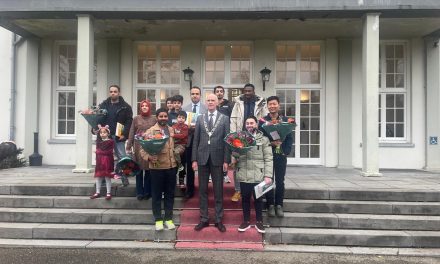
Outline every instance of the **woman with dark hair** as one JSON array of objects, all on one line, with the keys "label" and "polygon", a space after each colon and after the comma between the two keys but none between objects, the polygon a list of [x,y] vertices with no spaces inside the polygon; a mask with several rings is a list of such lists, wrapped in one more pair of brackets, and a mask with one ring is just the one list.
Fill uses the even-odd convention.
[{"label": "woman with dark hair", "polygon": [[[126,148],[127,153],[133,153],[133,159],[139,164],[140,168],[140,173],[136,177],[136,196],[138,200],[146,199],[148,200],[151,196],[151,189],[150,178],[149,165],[147,161],[143,160],[140,154],[140,150],[141,146],[134,140],[135,135],[141,135],[144,133],[156,123],[156,119],[155,116],[151,115],[151,105],[149,100],[144,100],[139,103],[139,112],[140,114],[134,117],[130,130]],[[133,152],[131,151],[133,146]]]}]

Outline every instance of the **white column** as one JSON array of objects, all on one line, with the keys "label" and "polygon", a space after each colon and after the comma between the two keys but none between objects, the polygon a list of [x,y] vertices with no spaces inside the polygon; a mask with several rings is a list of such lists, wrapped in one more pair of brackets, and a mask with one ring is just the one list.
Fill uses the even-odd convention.
[{"label": "white column", "polygon": [[[136,102],[136,99],[133,100],[133,62],[133,41],[129,39],[123,39],[121,43],[121,62],[120,73],[121,79],[120,81],[121,95],[128,104],[133,106],[132,103],[132,102]],[[134,111],[135,107],[133,107]]]},{"label": "white column", "polygon": [[440,103],[439,105],[440,97],[440,48],[438,43],[438,39],[426,39],[426,61],[427,65],[426,69],[427,71],[426,76],[427,78],[426,101],[426,164],[425,169],[430,170],[440,170],[440,147],[439,143],[433,144],[430,139],[432,137],[440,138]]},{"label": "white column", "polygon": [[320,155],[326,159],[324,163],[326,167],[336,167],[338,164],[338,44],[336,39],[327,39],[325,46],[325,118],[325,147],[324,153]]},{"label": "white column", "polygon": [[363,21],[362,61],[362,104],[362,154],[363,158],[362,165],[362,176],[380,176],[379,169],[379,161],[378,122],[378,83],[379,61],[379,14],[375,13],[365,14]]},{"label": "white column", "polygon": [[108,47],[106,38],[98,41],[97,46],[97,100],[97,104],[100,104],[103,100],[107,98],[108,94],[108,70],[107,47]]},{"label": "white column", "polygon": [[[93,20],[90,15],[78,15],[78,31],[77,54],[77,83],[76,102],[75,106],[77,110],[85,109],[91,106],[92,102],[93,71],[94,55],[94,41]],[[92,158],[92,145],[90,127],[81,115],[77,112],[75,125],[76,141],[76,166],[73,172],[82,172],[87,173],[93,171],[91,164]]]}]

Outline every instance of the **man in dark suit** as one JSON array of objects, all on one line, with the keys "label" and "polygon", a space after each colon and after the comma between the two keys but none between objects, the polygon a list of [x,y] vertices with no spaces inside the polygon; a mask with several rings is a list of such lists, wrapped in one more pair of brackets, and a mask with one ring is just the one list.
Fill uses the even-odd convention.
[{"label": "man in dark suit", "polygon": [[[186,165],[187,175],[187,182],[186,180],[187,187],[186,191],[185,198],[188,199],[192,198],[194,194],[194,171],[192,167],[192,154],[193,136],[194,132],[195,122],[192,122],[189,128],[188,141],[185,152]],[[200,115],[206,113],[207,110],[205,105],[201,101],[201,90],[198,86],[193,86],[190,91],[191,95],[191,103],[183,107],[183,111],[194,113]]]},{"label": "man in dark suit", "polygon": [[230,162],[230,154],[227,146],[223,139],[229,132],[229,119],[224,115],[217,111],[218,99],[214,94],[209,94],[206,101],[208,112],[199,116],[197,120],[193,139],[192,160],[192,166],[194,170],[198,170],[200,201],[200,212],[201,218],[199,224],[195,226],[195,230],[200,231],[205,227],[209,226],[208,205],[208,187],[209,175],[211,175],[213,184],[215,204],[215,225],[221,233],[227,231],[222,222],[223,214],[223,171],[226,171]]}]

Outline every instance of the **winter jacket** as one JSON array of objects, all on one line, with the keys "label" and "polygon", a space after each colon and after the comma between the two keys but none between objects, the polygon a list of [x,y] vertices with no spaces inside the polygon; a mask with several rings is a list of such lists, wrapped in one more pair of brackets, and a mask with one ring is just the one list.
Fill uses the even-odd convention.
[{"label": "winter jacket", "polygon": [[232,110],[234,106],[234,102],[230,102],[226,99],[223,99],[222,103],[219,103],[217,107],[217,111],[218,111],[223,114],[229,118],[231,115]]},{"label": "winter jacket", "polygon": [[[153,163],[149,160],[149,169],[151,170],[166,169],[175,168],[177,165],[175,158],[174,151],[174,132],[173,128],[168,126],[169,133],[170,137],[160,153],[157,156],[158,160],[157,161],[158,166],[155,167]],[[160,131],[162,130],[157,123],[155,125],[146,131],[146,134],[155,134],[154,131]],[[139,153],[144,160],[148,160],[149,154],[141,148]]]},{"label": "winter jacket", "polygon": [[[131,126],[133,118],[133,114],[131,106],[124,100],[121,95],[117,104],[118,108],[116,112],[115,120],[115,124],[109,124],[108,118],[108,114],[104,117],[102,125],[109,125],[111,135],[115,135],[116,123],[121,123],[124,127],[123,133],[124,137],[124,140],[119,140],[119,137],[116,137],[116,142],[124,141],[129,138],[129,133]],[[98,108],[108,110],[111,104],[111,98],[109,97],[100,104]]]},{"label": "winter jacket", "polygon": [[[230,119],[230,131],[233,132],[237,132],[242,130],[244,122],[245,122],[244,117],[244,95],[241,95],[234,98],[235,105],[233,107]],[[257,117],[257,120],[267,115],[268,111],[266,101],[263,97],[256,95],[256,98],[254,112],[254,116]]]},{"label": "winter jacket", "polygon": [[239,156],[237,165],[236,166],[236,175],[237,179],[241,182],[252,183],[258,183],[263,181],[265,177],[273,178],[273,159],[272,148],[270,142],[268,138],[264,136],[262,132],[258,131],[255,137],[256,141],[256,146],[252,147],[248,152],[244,154]]}]

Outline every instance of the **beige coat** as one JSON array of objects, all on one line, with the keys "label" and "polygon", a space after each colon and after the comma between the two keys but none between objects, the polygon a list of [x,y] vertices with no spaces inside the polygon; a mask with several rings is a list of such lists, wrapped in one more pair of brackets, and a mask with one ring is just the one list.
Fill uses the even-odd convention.
[{"label": "beige coat", "polygon": [[[230,131],[233,132],[237,132],[242,130],[244,122],[244,106],[243,95],[241,95],[234,98],[235,105],[233,107],[230,119]],[[256,95],[256,99],[254,111],[254,115],[259,121],[259,119],[264,117],[265,116],[269,113],[267,107],[266,100],[262,97]]]}]

